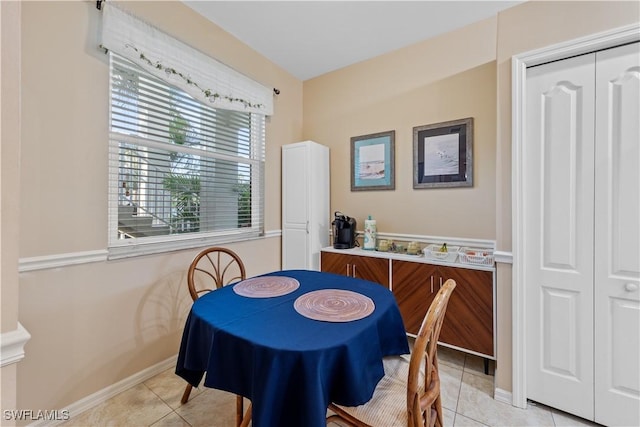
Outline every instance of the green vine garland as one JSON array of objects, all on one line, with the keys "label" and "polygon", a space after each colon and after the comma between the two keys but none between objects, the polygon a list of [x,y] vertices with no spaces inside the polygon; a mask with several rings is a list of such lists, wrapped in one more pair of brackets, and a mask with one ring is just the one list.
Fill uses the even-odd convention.
[{"label": "green vine garland", "polygon": [[222,95],[209,89],[203,89],[189,77],[185,75],[173,68],[165,66],[158,61],[155,64],[134,46],[126,43],[125,47],[133,49],[139,54],[139,58],[153,68],[160,70],[165,71],[167,75],[175,75],[181,77],[186,83],[199,89],[203,94],[203,96],[213,103],[219,98],[224,99],[230,102],[238,102],[244,105],[245,108],[263,108],[264,104],[254,104],[244,99],[231,97],[226,95]]}]

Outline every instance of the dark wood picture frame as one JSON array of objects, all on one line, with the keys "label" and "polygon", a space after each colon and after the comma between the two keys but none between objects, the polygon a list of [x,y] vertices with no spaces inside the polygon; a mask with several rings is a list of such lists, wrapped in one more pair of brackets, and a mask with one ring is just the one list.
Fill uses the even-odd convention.
[{"label": "dark wood picture frame", "polygon": [[473,117],[415,127],[413,129],[413,189],[436,188],[467,187],[473,186]]}]

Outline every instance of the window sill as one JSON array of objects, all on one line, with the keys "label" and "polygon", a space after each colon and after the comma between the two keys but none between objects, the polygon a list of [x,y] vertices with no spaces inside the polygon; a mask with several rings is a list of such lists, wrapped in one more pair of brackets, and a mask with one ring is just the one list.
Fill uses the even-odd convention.
[{"label": "window sill", "polygon": [[184,236],[172,236],[170,241],[163,238],[156,239],[150,238],[139,241],[142,239],[127,239],[108,248],[107,260],[114,260],[176,251],[201,247],[205,247],[260,239],[268,237],[257,233],[240,233],[233,232],[223,235],[218,234],[214,235]]}]

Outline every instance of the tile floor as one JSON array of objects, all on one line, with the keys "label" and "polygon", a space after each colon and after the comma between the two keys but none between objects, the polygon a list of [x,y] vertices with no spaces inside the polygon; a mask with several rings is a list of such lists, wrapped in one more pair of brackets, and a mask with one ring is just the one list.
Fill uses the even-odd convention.
[{"label": "tile floor", "polygon": [[[218,390],[205,388],[193,389],[190,400],[182,406],[180,402],[185,383],[170,369],[78,415],[71,414],[71,419],[60,425],[66,427],[112,426],[123,427],[233,427],[235,419],[235,396]],[[587,426],[597,426],[592,423],[541,405],[531,404],[525,411],[493,399],[493,376],[484,374],[483,362],[481,358],[442,347],[439,351],[444,420],[446,426]],[[337,423],[330,423],[328,427],[338,427]]]}]

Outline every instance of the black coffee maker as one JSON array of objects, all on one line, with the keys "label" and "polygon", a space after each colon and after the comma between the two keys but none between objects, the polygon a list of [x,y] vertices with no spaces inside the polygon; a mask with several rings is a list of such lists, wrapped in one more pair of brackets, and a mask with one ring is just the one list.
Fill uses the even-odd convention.
[{"label": "black coffee maker", "polygon": [[337,249],[346,249],[353,248],[356,244],[356,220],[345,215],[340,212],[334,212],[335,219],[332,223],[333,229],[333,247]]}]

